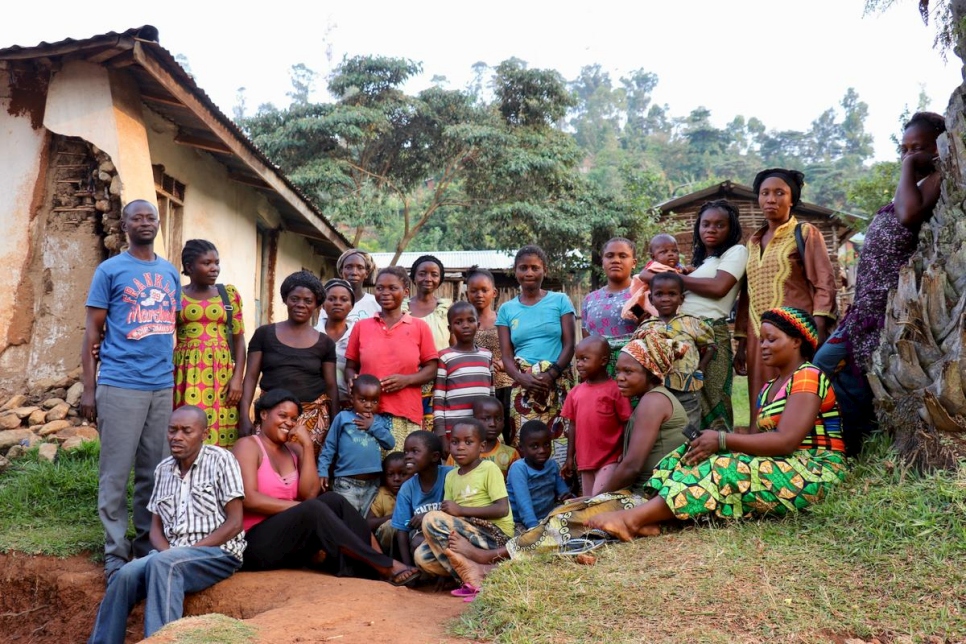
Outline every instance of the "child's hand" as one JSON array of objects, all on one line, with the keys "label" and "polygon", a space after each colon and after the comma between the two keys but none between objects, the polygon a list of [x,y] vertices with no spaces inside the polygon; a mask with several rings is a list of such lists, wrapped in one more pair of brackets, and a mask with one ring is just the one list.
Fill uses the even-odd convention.
[{"label": "child's hand", "polygon": [[422,520],[424,515],[422,514],[417,514],[412,517],[409,523],[410,529],[421,529]]},{"label": "child's hand", "polygon": [[328,477],[320,477],[320,489],[323,493],[328,491],[329,487],[329,481]]},{"label": "child's hand", "polygon": [[441,510],[446,513],[454,517],[458,517],[462,516],[462,507],[454,501],[450,500],[444,500],[441,505]]},{"label": "child's hand", "polygon": [[574,463],[574,459],[568,457],[565,461],[564,465],[561,469],[561,476],[566,479],[571,477],[573,475]]},{"label": "child's hand", "polygon": [[365,431],[369,431],[373,423],[374,419],[374,415],[370,413],[358,414],[357,412],[357,417],[352,421],[360,430]]}]

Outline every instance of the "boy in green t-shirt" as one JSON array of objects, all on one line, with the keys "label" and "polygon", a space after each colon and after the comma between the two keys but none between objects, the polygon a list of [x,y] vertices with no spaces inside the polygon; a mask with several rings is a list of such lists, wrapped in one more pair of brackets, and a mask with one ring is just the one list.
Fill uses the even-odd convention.
[{"label": "boy in green t-shirt", "polygon": [[[476,418],[466,418],[459,421],[452,429],[450,440],[450,453],[458,467],[447,474],[444,487],[444,500],[440,510],[427,513],[421,522],[425,541],[414,553],[415,564],[425,572],[434,576],[460,578],[459,572],[453,568],[447,555],[450,533],[459,533],[477,547],[485,549],[494,549],[504,545],[513,534],[513,517],[510,509],[507,490],[502,472],[496,464],[480,459],[487,428]],[[478,584],[473,584],[472,580],[462,579],[462,587],[453,592],[459,596],[472,597],[478,592]]]}]

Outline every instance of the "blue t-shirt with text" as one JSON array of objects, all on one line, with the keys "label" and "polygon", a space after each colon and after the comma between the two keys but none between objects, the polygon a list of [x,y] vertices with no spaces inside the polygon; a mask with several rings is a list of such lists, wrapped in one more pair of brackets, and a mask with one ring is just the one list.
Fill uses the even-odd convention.
[{"label": "blue t-shirt with text", "polygon": [[95,272],[85,306],[107,310],[106,331],[100,347],[100,366],[98,384],[136,390],[151,391],[173,387],[173,353],[177,316],[181,301],[181,289],[179,273],[171,263],[157,256],[153,261],[142,261],[125,252],[100,263]]},{"label": "blue t-shirt with text", "polygon": [[454,467],[439,465],[436,482],[430,491],[424,493],[421,487],[418,474],[404,482],[399,491],[391,521],[391,526],[397,530],[409,530],[409,523],[413,516],[440,509],[440,505],[444,498],[444,485],[446,476]]}]

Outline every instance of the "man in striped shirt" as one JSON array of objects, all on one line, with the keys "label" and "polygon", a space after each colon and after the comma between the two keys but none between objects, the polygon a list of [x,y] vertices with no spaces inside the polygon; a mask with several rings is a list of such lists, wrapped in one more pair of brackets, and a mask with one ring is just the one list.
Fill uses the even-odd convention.
[{"label": "man in striped shirt", "polygon": [[125,564],[110,578],[89,642],[124,644],[127,616],[139,600],[146,599],[144,625],[145,639],[167,623],[182,618],[184,593],[200,591],[232,575],[241,565],[245,542],[242,527],[242,502],[244,491],[239,465],[231,453],[219,447],[203,444],[208,433],[206,412],[195,406],[184,406],[171,413],[167,434],[171,455],[155,468],[155,487],[147,509],[153,514],[149,538],[154,549],[148,555]]},{"label": "man in striped shirt", "polygon": [[448,451],[448,437],[457,420],[473,416],[473,405],[477,401],[494,395],[492,354],[489,350],[476,346],[475,339],[479,324],[475,308],[468,302],[460,301],[453,304],[448,311],[449,329],[456,342],[453,346],[440,351],[433,401],[434,431],[444,442],[444,449]]}]

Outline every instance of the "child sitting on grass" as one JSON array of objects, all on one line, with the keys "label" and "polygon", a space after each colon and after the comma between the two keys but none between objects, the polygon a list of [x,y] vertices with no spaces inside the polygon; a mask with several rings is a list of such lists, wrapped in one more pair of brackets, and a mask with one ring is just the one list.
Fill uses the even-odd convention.
[{"label": "child sitting on grass", "polygon": [[573,496],[561,476],[559,465],[549,457],[552,453],[551,434],[546,424],[539,420],[531,420],[524,424],[520,432],[520,448],[523,454],[523,460],[519,460],[511,465],[507,481],[511,511],[520,532],[534,527],[555,508],[558,503]]},{"label": "child sitting on grass", "polygon": [[677,313],[684,300],[684,282],[680,275],[673,273],[660,273],[652,277],[650,297],[659,315],[641,323],[635,337],[649,330],[657,330],[666,333],[669,337],[682,343],[690,345],[684,356],[675,360],[665,380],[665,387],[673,393],[688,413],[689,425],[697,429],[701,427],[701,413],[698,392],[703,387],[703,371],[713,357],[717,347],[713,330],[710,325],[695,316]]},{"label": "child sitting on grass", "polygon": [[447,440],[453,426],[459,419],[473,416],[473,404],[478,400],[494,396],[493,375],[493,356],[489,350],[477,346],[475,340],[479,325],[476,310],[469,302],[460,301],[453,304],[448,311],[449,329],[455,340],[455,344],[440,351],[433,399],[434,431],[443,441]]},{"label": "child sitting on grass", "polygon": [[379,406],[381,387],[379,379],[370,374],[362,374],[356,378],[352,387],[352,410],[342,411],[333,420],[318,460],[318,472],[323,493],[329,488],[330,467],[334,465],[334,479],[331,489],[346,498],[361,515],[365,516],[377,494],[382,468],[380,447],[387,450],[394,448],[395,440],[391,432],[391,423],[385,415],[375,413]]},{"label": "child sitting on grass", "polygon": [[392,528],[390,521],[393,514],[397,496],[402,485],[411,475],[407,470],[404,454],[398,451],[389,453],[383,460],[382,467],[382,484],[379,489],[366,517],[370,529],[376,537],[385,553],[391,554],[395,539],[395,532]]},{"label": "child sitting on grass", "polygon": [[441,464],[442,446],[440,439],[434,433],[419,429],[405,438],[404,453],[406,468],[411,477],[403,483],[398,492],[390,524],[394,532],[400,561],[408,562],[407,565],[413,565],[413,551],[423,543],[422,520],[426,513],[433,510],[439,510],[444,496],[444,486],[446,474],[453,468]]},{"label": "child sitting on grass", "polygon": [[[493,549],[504,545],[513,534],[514,527],[505,482],[499,469],[494,463],[481,460],[481,453],[485,435],[485,426],[475,418],[458,420],[451,433],[450,452],[459,467],[447,473],[444,489],[444,500],[439,511],[432,511],[423,516],[422,527],[425,542],[415,550],[414,561],[420,569],[433,576],[459,578],[460,574],[450,563],[447,555],[448,541],[452,533],[459,533],[475,546],[485,549]],[[468,587],[464,584],[462,592],[472,595],[479,590],[475,587]]]},{"label": "child sitting on grass", "polygon": [[567,459],[562,472],[564,477],[570,478],[575,469],[579,473],[582,495],[593,496],[599,494],[621,457],[624,427],[632,412],[629,400],[622,396],[616,382],[606,373],[610,357],[610,347],[602,336],[590,336],[581,341],[575,349],[576,370],[582,382],[572,389],[565,402],[561,415],[571,421]]},{"label": "child sitting on grass", "polygon": [[[505,415],[502,403],[496,397],[487,397],[476,401],[473,406],[473,417],[482,422],[486,429],[486,435],[481,454],[481,459],[494,462],[500,469],[505,479],[510,466],[521,457],[519,452],[511,446],[502,443],[500,439],[504,432]],[[445,463],[449,466],[455,466],[456,462],[450,454]]]},{"label": "child sitting on grass", "polygon": [[[657,273],[671,272],[678,273],[685,273],[685,269],[680,263],[680,253],[678,243],[672,235],[665,233],[660,233],[651,239],[649,247],[650,260],[642,270]],[[656,316],[657,312],[649,297],[649,291],[653,286],[642,280],[638,275],[632,278],[630,297],[623,307],[621,315],[623,319],[636,321],[651,316]]]}]

